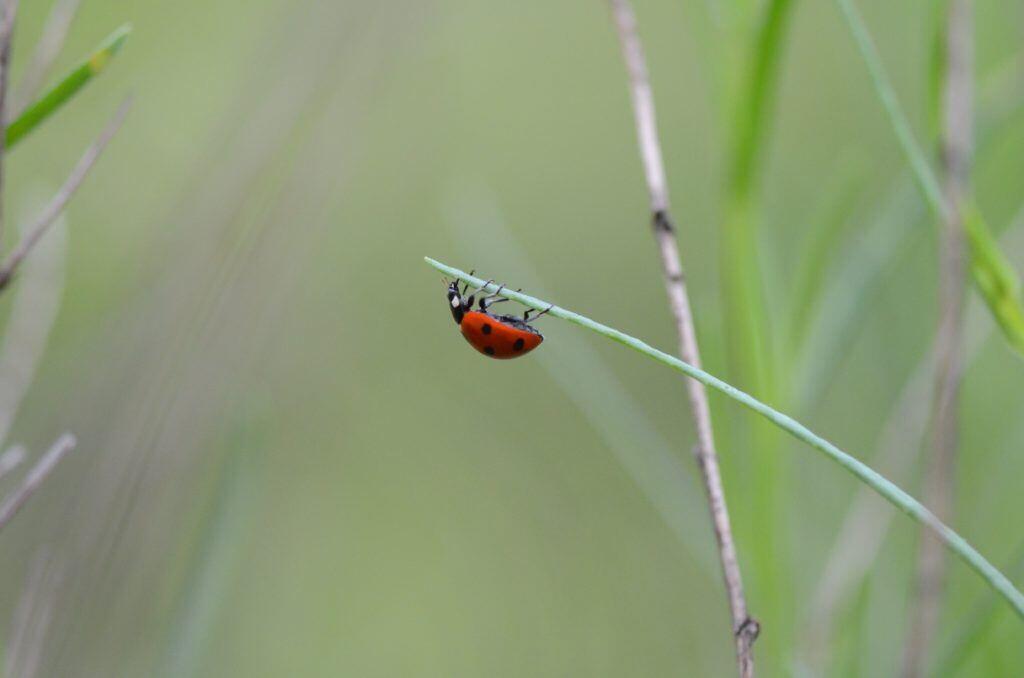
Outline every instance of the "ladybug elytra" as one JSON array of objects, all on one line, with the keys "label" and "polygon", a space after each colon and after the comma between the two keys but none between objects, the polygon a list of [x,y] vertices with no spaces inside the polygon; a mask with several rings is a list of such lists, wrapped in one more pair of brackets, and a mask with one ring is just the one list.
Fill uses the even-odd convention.
[{"label": "ladybug elytra", "polygon": [[[551,307],[540,312],[530,309],[524,312],[522,317],[491,314],[488,309],[494,304],[509,300],[501,295],[503,284],[494,294],[480,297],[477,310],[473,310],[475,296],[493,281],[489,281],[467,297],[468,285],[460,292],[458,281],[452,281],[447,288],[447,297],[452,315],[462,334],[469,344],[482,354],[495,359],[512,359],[530,352],[543,342],[543,335],[528,323],[535,320],[549,311]],[[532,319],[530,313],[537,313]]]}]

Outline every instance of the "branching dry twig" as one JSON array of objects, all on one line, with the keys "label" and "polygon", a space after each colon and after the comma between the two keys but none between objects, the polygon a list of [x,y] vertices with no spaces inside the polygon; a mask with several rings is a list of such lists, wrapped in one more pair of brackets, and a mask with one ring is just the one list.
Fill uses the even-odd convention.
[{"label": "branching dry twig", "polygon": [[20,79],[16,94],[12,103],[10,119],[15,119],[34,99],[45,81],[65,42],[69,30],[81,0],[57,0],[52,8],[29,63]]},{"label": "branching dry twig", "polygon": [[71,451],[77,443],[75,437],[69,433],[65,433],[58,439],[29,472],[18,487],[0,503],[0,531],[6,526],[67,453]]},{"label": "branching dry twig", "polygon": [[[937,373],[932,418],[931,457],[928,464],[923,491],[924,501],[942,521],[949,523],[952,513],[958,428],[957,422],[963,348],[962,323],[966,253],[962,206],[968,193],[969,170],[973,141],[973,29],[971,0],[949,0],[945,28],[945,77],[942,105],[941,156],[945,176],[944,197],[947,208],[942,230],[940,269],[940,315],[936,338]],[[945,549],[932,535],[922,533],[918,556],[915,591],[911,605],[911,623],[904,647],[903,676],[913,678],[923,675],[941,613],[946,565]]]},{"label": "branching dry twig", "polygon": [[[659,249],[667,294],[676,324],[681,358],[692,365],[700,366],[699,351],[691,309],[671,216],[667,185],[658,136],[653,96],[641,43],[638,36],[635,15],[628,0],[610,0],[614,20],[628,74],[639,147],[650,198],[653,231]],[[698,438],[695,454],[705,485],[731,613],[739,673],[745,678],[754,674],[752,646],[759,632],[759,624],[748,615],[739,566],[714,443],[710,412],[705,387],[695,380],[687,380],[687,389]]]},{"label": "branching dry twig", "polygon": [[122,103],[99,136],[82,156],[64,183],[34,223],[29,226],[21,240],[0,267],[0,291],[9,284],[19,265],[32,248],[61,213],[69,201],[123,122],[131,103],[130,97]]}]

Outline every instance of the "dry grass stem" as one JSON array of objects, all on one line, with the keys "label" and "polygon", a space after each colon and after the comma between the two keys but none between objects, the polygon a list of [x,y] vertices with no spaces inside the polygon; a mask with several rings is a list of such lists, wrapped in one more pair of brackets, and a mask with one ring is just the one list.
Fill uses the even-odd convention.
[{"label": "dry grass stem", "polygon": [[[942,230],[940,270],[940,316],[936,336],[936,380],[932,419],[931,446],[923,490],[924,501],[941,520],[951,523],[958,433],[957,425],[963,350],[962,322],[966,251],[962,207],[968,193],[969,171],[973,140],[973,28],[971,0],[951,0],[948,5],[945,36],[945,78],[942,102],[941,156],[944,173],[944,197],[947,208]],[[911,604],[911,620],[903,654],[903,676],[913,678],[924,675],[931,645],[937,630],[941,612],[947,559],[943,545],[930,534],[922,533],[918,556],[915,589]]]},{"label": "dry grass stem", "polygon": [[7,496],[0,505],[0,531],[8,524],[69,451],[78,443],[71,433],[65,433],[56,441],[24,478],[20,486]]},{"label": "dry grass stem", "polygon": [[[676,323],[680,356],[686,362],[699,367],[701,363],[691,308],[671,217],[667,185],[657,129],[654,100],[634,12],[628,0],[610,0],[615,24],[628,74],[638,142],[649,194],[653,230],[661,258],[662,269],[671,310]],[[687,380],[686,386],[697,433],[696,458],[701,471],[707,496],[732,618],[732,628],[740,676],[746,678],[754,675],[752,645],[759,632],[759,624],[749,616],[714,442],[710,412],[705,387],[695,380]]]}]

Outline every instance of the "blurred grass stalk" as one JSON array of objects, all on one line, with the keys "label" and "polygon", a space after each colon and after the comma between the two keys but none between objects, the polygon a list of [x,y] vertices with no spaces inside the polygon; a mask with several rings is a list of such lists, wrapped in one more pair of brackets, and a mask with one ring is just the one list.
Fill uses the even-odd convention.
[{"label": "blurred grass stalk", "polygon": [[[1019,277],[1000,248],[980,210],[971,195],[963,198],[963,224],[970,251],[971,274],[976,286],[1007,341],[1019,354],[1024,355],[1024,306],[1021,299]],[[940,184],[925,155],[917,143],[883,66],[875,44],[853,0],[836,0],[852,35],[868,69],[873,87],[885,110],[887,117],[924,199],[934,214],[938,223],[950,221],[952,208],[947,202],[940,188]]]},{"label": "blurred grass stalk", "polygon": [[5,497],[0,505],[0,531],[11,521],[64,457],[69,452],[78,444],[76,439],[71,433],[64,433],[51,446],[48,450],[24,477],[19,485]]},{"label": "blurred grass stalk", "polygon": [[[507,298],[537,310],[547,310],[553,316],[571,322],[633,349],[694,379],[752,410],[797,439],[804,442],[841,466],[909,516],[935,532],[945,545],[978,574],[1011,605],[1019,617],[1024,621],[1024,596],[1009,580],[962,537],[939,520],[919,502],[906,492],[862,462],[848,454],[795,420],[742,391],[704,371],[652,347],[644,342],[620,331],[526,294],[502,288]],[[450,277],[458,279],[484,291],[496,292],[499,286],[425,256],[426,263]]]},{"label": "blurred grass stalk", "polygon": [[[963,346],[962,321],[965,244],[963,206],[969,193],[969,175],[973,142],[973,10],[970,0],[946,0],[941,6],[945,15],[938,41],[942,77],[941,96],[935,102],[941,109],[940,155],[944,177],[944,197],[947,208],[941,224],[939,280],[940,317],[935,340],[937,365],[933,402],[930,453],[926,469],[923,498],[940,519],[950,523],[953,514],[960,388]],[[903,675],[912,678],[923,675],[940,619],[945,587],[946,563],[944,548],[930,535],[922,533],[919,547],[915,587],[911,602],[911,621],[904,644]]]},{"label": "blurred grass stalk", "polygon": [[[759,14],[751,50],[741,68],[745,69],[733,107],[732,149],[724,196],[721,267],[725,329],[731,378],[759,397],[777,403],[779,399],[769,317],[765,304],[758,242],[759,204],[758,195],[759,179],[768,142],[785,38],[794,3],[790,0],[769,0],[763,9],[756,6],[751,9]],[[750,472],[745,474],[744,496],[748,498],[745,535],[752,547],[754,591],[771,617],[774,639],[770,645],[775,661],[780,662],[783,648],[790,647],[793,611],[788,506],[791,473],[786,465],[779,463],[777,431],[761,421],[754,421],[747,446],[733,434],[729,442],[734,451],[750,446]]]},{"label": "blurred grass stalk", "polygon": [[219,617],[224,613],[224,602],[228,596],[240,557],[242,544],[252,523],[260,490],[259,464],[264,453],[260,436],[247,434],[243,428],[233,435],[242,443],[221,461],[216,486],[212,494],[212,506],[206,511],[180,590],[182,594],[175,603],[174,618],[161,669],[157,674],[181,678],[198,675]]},{"label": "blurred grass stalk", "polygon": [[[835,537],[812,600],[802,636],[804,647],[801,654],[818,671],[827,659],[837,616],[842,614],[842,604],[852,599],[856,590],[864,585],[890,527],[893,512],[865,486],[855,496]],[[897,480],[906,479],[923,446],[928,423],[927,403],[935,369],[935,350],[934,345],[917,366],[905,384],[883,427],[873,456],[885,476]],[[981,355],[983,346],[992,334],[992,324],[984,322],[987,311],[979,298],[971,301],[962,323],[963,332],[967,332],[962,360],[966,370]],[[1003,244],[1008,250],[1024,244],[1024,204],[1004,235]],[[970,635],[966,630],[959,634],[966,638]]]},{"label": "blurred grass stalk", "polygon": [[[886,534],[892,513],[864,487],[855,498],[835,539],[818,585],[805,626],[805,656],[818,668],[827,658],[832,640],[832,621],[840,612],[840,607],[868,575]],[[935,359],[934,347],[918,366],[906,384],[884,427],[874,456],[890,478],[904,478],[920,451],[927,424],[926,402]],[[1020,118],[1024,101],[1019,83],[1024,61],[1015,53],[987,76],[980,90],[977,154],[979,163],[983,155],[997,149],[998,143]],[[847,275],[829,283],[831,290],[821,294],[819,306],[825,309],[845,308],[842,321],[829,320],[831,330],[816,335],[848,336],[855,323],[855,308],[863,309],[864,303],[840,301],[840,297],[864,296],[864,283],[853,280]],[[898,230],[907,231],[914,218],[903,209],[902,219],[889,217],[879,221],[865,243],[881,243],[887,237],[891,244],[882,248],[873,258],[894,259],[899,248],[891,236]],[[990,331],[983,321],[985,298],[979,302],[962,322],[963,329],[979,328],[967,343],[963,358],[966,364],[977,356]],[[1019,244],[1024,225],[1023,205],[1004,235],[1002,250],[1013,250]],[[932,106],[938,107],[943,68],[935,67]],[[818,384],[802,402],[813,402],[826,376],[819,376],[812,381]],[[836,347],[813,352],[818,356],[837,355]],[[969,654],[975,647],[965,641],[958,654]],[[975,636],[962,625],[958,638],[967,639]],[[864,266],[848,260],[843,267],[852,271]],[[936,52],[937,67],[946,50],[941,46]],[[933,109],[934,129],[938,132],[939,113]],[[880,260],[869,268],[874,271],[883,265]],[[805,359],[805,368],[819,361]]]}]

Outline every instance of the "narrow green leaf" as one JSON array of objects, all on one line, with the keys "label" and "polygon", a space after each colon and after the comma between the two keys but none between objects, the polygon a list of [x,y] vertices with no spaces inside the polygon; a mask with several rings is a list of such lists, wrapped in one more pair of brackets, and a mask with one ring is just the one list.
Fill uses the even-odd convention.
[{"label": "narrow green leaf", "polygon": [[[778,396],[772,315],[766,305],[758,235],[761,223],[758,187],[769,145],[787,32],[796,2],[792,0],[771,0],[750,4],[748,14],[752,19],[752,41],[741,67],[739,90],[733,104],[731,147],[722,222],[721,275],[730,376],[760,396],[774,400]],[[788,561],[791,520],[786,500],[793,477],[790,467],[775,463],[774,452],[780,441],[777,431],[762,422],[754,420],[751,432],[751,469],[742,482],[752,477],[758,479],[743,490],[744,504],[736,504],[737,514],[764,516],[763,528],[746,535],[754,565],[750,592],[761,601],[762,608],[772,611],[777,642],[767,646],[771,664],[782,665],[781,649],[791,643],[786,635],[793,626],[793,570]],[[723,448],[735,447],[735,441],[745,437],[744,431],[722,432]],[[737,524],[750,525],[741,516]]]},{"label": "narrow green leaf", "polygon": [[511,289],[471,275],[425,256],[427,264],[447,275],[467,283],[486,292],[495,292],[501,289],[503,296],[536,310],[547,310],[550,315],[571,322],[628,347],[676,370],[719,392],[759,414],[771,423],[812,447],[865,483],[893,505],[930,530],[956,555],[987,582],[989,586],[1009,603],[1024,622],[1024,596],[1009,579],[986,559],[962,537],[942,522],[916,499],[870,467],[810,430],[802,424],[716,377],[671,355],[657,349],[634,337],[581,315]]},{"label": "narrow green leaf", "polygon": [[1007,340],[1017,352],[1024,354],[1024,315],[1019,278],[1000,248],[998,243],[980,212],[972,202],[964,206],[963,221],[967,240],[970,246],[972,277],[986,304]]},{"label": "narrow green leaf", "polygon": [[6,149],[11,148],[53,114],[106,67],[110,60],[121,48],[132,29],[131,24],[124,24],[107,37],[92,54],[75,68],[62,80],[31,105],[15,120],[6,127]]},{"label": "narrow green leaf", "polygon": [[947,208],[941,194],[940,186],[923,152],[916,142],[909,123],[899,104],[896,94],[889,80],[876,47],[859,12],[852,0],[837,0],[847,24],[867,67],[875,91],[886,112],[889,121],[921,191],[929,205],[937,215],[946,216]]},{"label": "narrow green leaf", "polygon": [[786,315],[789,319],[787,341],[781,342],[791,350],[786,361],[791,365],[795,357],[804,354],[804,345],[810,325],[811,316],[820,300],[829,270],[831,260],[846,233],[845,228],[854,212],[867,178],[866,164],[860,155],[845,160],[825,187],[819,204],[808,221],[807,233],[801,254],[797,263],[789,296],[790,306]]}]

